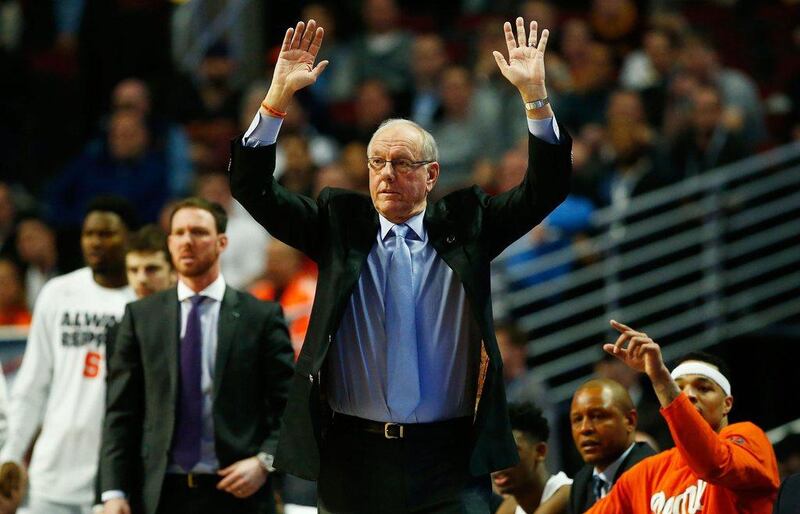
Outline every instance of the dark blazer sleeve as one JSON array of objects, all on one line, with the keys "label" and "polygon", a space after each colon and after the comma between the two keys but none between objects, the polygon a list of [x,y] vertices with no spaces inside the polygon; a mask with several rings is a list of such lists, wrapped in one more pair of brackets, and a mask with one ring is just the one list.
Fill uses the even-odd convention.
[{"label": "dark blazer sleeve", "polygon": [[244,147],[240,136],[231,142],[231,159],[229,166],[231,193],[261,225],[265,227],[270,234],[282,241],[300,250],[314,260],[318,260],[321,246],[319,210],[316,202],[308,197],[290,192],[278,183],[273,175],[275,167],[275,144],[261,147]]},{"label": "dark blazer sleeve", "polygon": [[773,514],[800,514],[800,473],[796,473],[786,478],[780,487],[776,501],[774,505]]},{"label": "dark blazer sleeve", "polygon": [[286,405],[290,380],[293,373],[293,351],[286,322],[280,304],[270,302],[265,304],[268,313],[262,336],[262,354],[264,375],[264,395],[266,423],[269,428],[269,434],[260,446],[260,450],[274,456],[276,451],[280,428],[282,415]]},{"label": "dark blazer sleeve", "polygon": [[100,457],[100,491],[121,490],[129,495],[134,490],[132,481],[138,474],[138,459],[142,437],[143,401],[143,378],[139,345],[135,335],[133,313],[129,304],[119,325],[114,343],[114,350],[108,358],[106,411],[103,426],[103,436]]},{"label": "dark blazer sleeve", "polygon": [[509,245],[527,233],[565,199],[570,189],[572,166],[572,139],[565,128],[559,124],[560,143],[550,144],[529,133],[528,156],[528,168],[522,181],[517,187],[493,197],[485,196],[484,222],[482,232],[489,258],[494,258]]},{"label": "dark blazer sleeve", "polygon": [[592,468],[591,466],[583,466],[574,477],[570,493],[567,512],[569,514],[581,514],[590,508],[589,486]]}]

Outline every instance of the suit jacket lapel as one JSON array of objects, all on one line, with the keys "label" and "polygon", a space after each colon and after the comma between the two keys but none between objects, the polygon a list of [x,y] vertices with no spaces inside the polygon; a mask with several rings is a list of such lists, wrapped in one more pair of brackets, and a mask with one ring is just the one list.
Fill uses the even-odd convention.
[{"label": "suit jacket lapel", "polygon": [[170,397],[177,401],[178,393],[178,387],[180,340],[181,319],[180,316],[180,303],[177,298],[177,290],[173,289],[173,294],[165,295],[164,315],[162,318],[164,325],[159,333],[164,334],[168,334],[165,348],[166,350],[167,367],[169,374]]},{"label": "suit jacket lapel", "polygon": [[218,335],[216,359],[213,384],[213,395],[215,400],[220,389],[221,383],[224,377],[223,372],[226,368],[226,364],[236,337],[239,321],[241,317],[238,306],[239,302],[239,293],[227,285],[220,309],[218,324]]}]

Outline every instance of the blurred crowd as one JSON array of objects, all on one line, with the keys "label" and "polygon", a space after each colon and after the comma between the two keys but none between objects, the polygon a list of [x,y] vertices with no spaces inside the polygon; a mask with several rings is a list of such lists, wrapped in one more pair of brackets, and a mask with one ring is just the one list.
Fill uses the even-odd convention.
[{"label": "blurred crowd", "polygon": [[[328,186],[367,192],[366,144],[381,120],[406,116],[429,130],[438,142],[442,172],[435,196],[474,183],[493,194],[508,190],[522,180],[527,164],[527,127],[521,100],[501,79],[491,51],[506,47],[497,26],[515,16],[536,20],[553,34],[547,56],[548,91],[558,119],[573,135],[575,181],[572,195],[531,236],[533,256],[573,243],[587,227],[593,212],[781,144],[800,139],[800,10],[798,2],[627,0],[545,1],[467,0],[439,5],[417,0],[369,0],[334,3],[197,0],[57,0],[49,1],[0,0],[0,241],[0,325],[27,325],[39,290],[48,279],[81,266],[78,235],[87,205],[99,194],[116,194],[136,205],[139,224],[158,223],[168,232],[168,214],[176,201],[192,194],[217,202],[227,210],[229,246],[221,261],[226,283],[283,304],[296,354],[302,342],[316,286],[315,267],[295,250],[270,237],[231,196],[226,173],[230,140],[248,128],[265,93],[277,52],[278,30],[298,19],[314,19],[326,29],[322,58],[332,63],[319,81],[290,106],[279,138],[276,176],[287,189],[313,197]],[[519,365],[506,368],[523,377],[525,352],[518,352]],[[508,348],[521,347],[510,328]],[[662,439],[663,422],[650,435]]]}]

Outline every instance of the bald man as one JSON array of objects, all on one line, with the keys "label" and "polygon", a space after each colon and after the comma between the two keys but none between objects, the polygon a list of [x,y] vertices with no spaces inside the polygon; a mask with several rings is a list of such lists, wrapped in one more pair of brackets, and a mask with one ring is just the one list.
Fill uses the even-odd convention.
[{"label": "bald man", "polygon": [[585,512],[600,498],[606,496],[622,473],[643,459],[656,453],[648,444],[635,441],[637,421],[637,412],[627,390],[618,382],[608,379],[594,379],[581,385],[573,396],[570,412],[570,420],[573,440],[586,465],[576,474],[570,494],[569,513],[576,514]]}]

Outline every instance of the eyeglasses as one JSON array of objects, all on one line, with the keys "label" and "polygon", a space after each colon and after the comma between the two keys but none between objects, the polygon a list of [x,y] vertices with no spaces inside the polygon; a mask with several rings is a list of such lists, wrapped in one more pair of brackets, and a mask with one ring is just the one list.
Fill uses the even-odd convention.
[{"label": "eyeglasses", "polygon": [[389,160],[378,157],[371,157],[367,159],[368,167],[375,172],[380,172],[385,167],[387,163],[391,163],[392,167],[397,173],[406,174],[415,170],[421,166],[434,162],[433,160],[413,161],[409,159],[399,159]]}]

